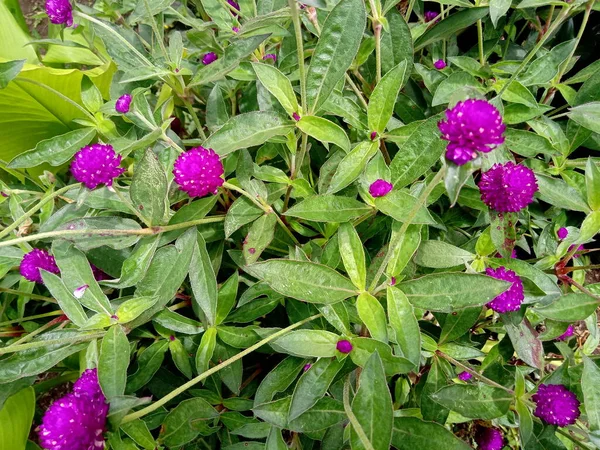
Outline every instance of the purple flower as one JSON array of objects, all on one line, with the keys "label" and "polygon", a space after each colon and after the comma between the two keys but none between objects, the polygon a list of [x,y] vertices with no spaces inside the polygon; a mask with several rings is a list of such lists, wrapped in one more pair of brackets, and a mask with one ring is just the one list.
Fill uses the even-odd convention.
[{"label": "purple flower", "polygon": [[390,183],[382,179],[378,179],[371,184],[369,188],[369,193],[374,197],[380,197],[384,196],[388,193],[393,189],[393,185]]},{"label": "purple flower", "polygon": [[390,286],[394,286],[396,283],[396,278],[392,276],[390,280]]},{"label": "purple flower", "polygon": [[536,404],[536,408],[533,414],[549,424],[563,427],[575,423],[580,414],[579,407],[580,403],[577,399],[575,394],[571,392],[563,385],[552,385],[540,384],[537,393],[531,397]]},{"label": "purple flower", "polygon": [[371,141],[373,141],[377,138],[377,134],[378,135],[376,131],[372,131],[374,132],[371,132],[370,137]]},{"label": "purple flower", "polygon": [[479,430],[476,437],[476,441],[478,445],[478,450],[501,450],[504,445],[504,440],[502,434],[499,429],[493,428],[484,428]]},{"label": "purple flower", "polygon": [[129,94],[124,94],[117,99],[115,106],[115,110],[121,114],[125,114],[129,112],[130,110],[130,105],[132,100],[132,96]]},{"label": "purple flower", "polygon": [[556,340],[561,341],[565,341],[567,340],[574,335],[574,327],[572,324],[568,326],[566,330],[563,334],[556,338]]},{"label": "purple flower", "polygon": [[441,60],[441,59],[434,62],[434,67],[439,70],[440,70],[444,69],[447,65],[444,60]]},{"label": "purple flower", "polygon": [[434,11],[426,11],[424,15],[425,22],[429,22],[432,21],[438,17],[438,13]]},{"label": "purple flower", "polygon": [[464,371],[458,374],[458,378],[462,381],[466,381],[470,380],[473,376],[472,374],[466,371]]},{"label": "purple flower", "polygon": [[106,418],[109,407],[98,383],[95,369],[86,371],[74,386],[73,392],[55,401],[48,409],[44,415],[39,431],[40,442],[43,448],[50,450],[100,450],[104,448],[104,441],[103,434],[105,430]]},{"label": "purple flower", "polygon": [[[517,258],[517,253],[515,249],[513,249],[511,253],[510,258],[514,259]],[[496,258],[500,258],[504,257],[499,253],[496,253],[495,256]]]},{"label": "purple flower", "polygon": [[273,61],[274,62],[276,62],[277,58],[276,54],[273,54],[272,53],[264,55],[262,59],[264,60],[268,60],[269,59]]},{"label": "purple flower", "polygon": [[232,31],[235,33],[239,33],[239,27],[234,26],[233,28],[232,26]]},{"label": "purple flower", "polygon": [[209,52],[205,54],[202,59],[202,63],[205,65],[208,65],[212,63],[218,59],[218,56],[213,52]]},{"label": "purple flower", "polygon": [[491,169],[482,174],[479,186],[482,201],[489,207],[494,210],[500,212],[517,212],[528,206],[533,200],[534,195],[538,188],[536,178],[532,170],[522,165],[516,165],[512,162],[508,162],[504,164],[494,164]]},{"label": "purple flower", "polygon": [[346,354],[351,352],[353,348],[352,344],[347,340],[339,340],[336,345],[336,349],[340,352]]},{"label": "purple flower", "polygon": [[[240,11],[240,7],[238,3],[236,1],[232,0],[227,0],[227,3],[235,9],[235,10]],[[237,14],[232,12],[232,13],[235,17],[240,16]]]},{"label": "purple flower", "polygon": [[75,156],[71,165],[70,169],[73,175],[76,180],[83,183],[89,189],[93,189],[102,183],[110,187],[114,179],[123,173],[125,169],[119,167],[122,157],[116,153],[111,145],[99,144],[94,144],[82,148]]},{"label": "purple flower", "polygon": [[223,185],[224,179],[220,176],[224,174],[224,169],[218,155],[211,149],[207,149],[200,146],[192,149],[180,155],[175,162],[173,172],[176,182],[179,186],[180,190],[187,192],[190,197],[201,197],[210,193],[216,194],[219,187]]},{"label": "purple flower", "polygon": [[312,367],[312,364],[311,363],[308,363],[303,367],[303,371],[306,372]]},{"label": "purple flower", "polygon": [[45,250],[36,248],[24,255],[24,256],[20,264],[20,272],[23,277],[32,282],[43,283],[43,280],[40,271],[40,269],[56,274],[61,273],[57,265],[56,266],[55,258]]},{"label": "purple flower", "polygon": [[439,121],[438,126],[442,134],[442,138],[449,141],[446,153],[447,159],[458,165],[463,165],[477,157],[477,151],[487,153],[504,142],[503,134],[505,127],[499,112],[494,106],[484,100],[471,100],[457,103],[452,109],[446,110],[446,120]]},{"label": "purple flower", "polygon": [[[585,248],[584,245],[579,245],[576,251],[579,252],[586,249]],[[568,252],[571,252],[574,247],[574,243],[573,245],[570,245],[568,249]],[[580,256],[579,254],[575,253],[574,255],[573,253],[573,258],[579,258]]]},{"label": "purple flower", "polygon": [[299,121],[301,118],[301,116],[296,112],[295,111],[292,115],[292,116],[295,121]]},{"label": "purple flower", "polygon": [[557,235],[560,240],[564,240],[568,235],[569,233],[567,228],[563,227],[559,228]]},{"label": "purple flower", "polygon": [[69,27],[73,25],[72,5],[69,0],[46,0],[45,6],[46,12],[48,16],[53,24],[65,24]]},{"label": "purple flower", "polygon": [[90,264],[93,275],[96,281],[101,281],[105,280],[110,279],[110,276],[94,265]]},{"label": "purple flower", "polygon": [[512,282],[512,286],[506,291],[496,297],[490,302],[486,306],[499,313],[504,313],[518,310],[524,299],[524,290],[522,282],[515,272],[504,267],[500,267],[495,270],[491,268],[486,268],[486,274],[496,279]]}]

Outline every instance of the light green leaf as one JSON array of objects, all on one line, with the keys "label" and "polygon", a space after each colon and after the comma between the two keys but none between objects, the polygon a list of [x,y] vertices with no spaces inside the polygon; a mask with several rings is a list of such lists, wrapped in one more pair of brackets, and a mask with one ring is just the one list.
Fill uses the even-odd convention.
[{"label": "light green leaf", "polygon": [[[407,192],[402,190],[393,190],[384,196],[375,198],[374,203],[377,209],[383,213],[392,217],[396,220],[400,222],[404,221],[409,214],[417,204],[418,200]],[[423,206],[418,211],[411,224],[435,224],[436,222],[431,216],[427,208]]]},{"label": "light green leaf", "polygon": [[415,256],[414,262],[422,267],[439,268],[446,268],[464,265],[464,264],[474,260],[475,255],[465,250],[442,241],[433,241],[422,242]]},{"label": "light green leaf", "polygon": [[342,160],[339,164],[331,180],[327,193],[330,194],[336,193],[346,187],[357,179],[366,167],[368,162],[378,152],[378,141],[372,142],[362,142],[355,146]]},{"label": "light green leaf", "polygon": [[389,120],[391,119],[398,94],[403,84],[408,64],[406,60],[403,60],[386,74],[377,85],[373,91],[369,100],[368,109],[368,121],[369,129],[378,133],[383,133]]},{"label": "light green leaf", "polygon": [[130,195],[134,206],[145,218],[149,219],[151,225],[157,225],[163,222],[165,214],[168,188],[166,175],[163,167],[156,156],[151,149],[146,149],[141,161],[135,165],[133,178],[130,190]]},{"label": "light green leaf", "polygon": [[350,222],[341,225],[338,232],[339,250],[341,256],[347,273],[350,278],[358,290],[364,290],[366,282],[366,270],[365,257],[363,245],[358,234]]},{"label": "light green leaf", "polygon": [[357,299],[356,306],[359,317],[366,326],[373,338],[382,342],[388,343],[386,315],[382,305],[377,299],[367,292],[362,292]]},{"label": "light green leaf", "polygon": [[335,356],[336,346],[339,338],[336,334],[322,330],[294,330],[281,337],[274,340],[270,344],[276,351],[289,354],[294,356],[326,358]]},{"label": "light green leaf", "polygon": [[413,363],[418,368],[420,361],[421,337],[418,322],[413,307],[404,293],[399,289],[392,287],[387,287],[387,310],[389,318],[389,323],[393,333],[392,339],[397,343],[404,357]]},{"label": "light green leaf", "polygon": [[338,125],[324,118],[316,116],[303,116],[297,123],[298,128],[310,136],[320,141],[325,142],[332,143],[340,147],[346,152],[348,152],[350,148],[350,142],[344,130]]},{"label": "light green leaf", "polygon": [[514,397],[502,389],[482,384],[468,385],[457,385],[446,386],[432,395],[433,400],[445,407],[460,414],[465,417],[484,420],[500,417],[507,413]]},{"label": "light green leaf", "polygon": [[8,450],[25,450],[33,419],[35,410],[35,393],[33,387],[27,387],[7,399],[0,411],[0,422],[2,425],[0,428],[0,448]]},{"label": "light green leaf", "polygon": [[98,365],[98,379],[103,392],[109,402],[114,397],[119,396],[124,394],[127,380],[127,368],[129,364],[130,356],[130,349],[127,337],[121,326],[117,324],[110,328],[102,340]]},{"label": "light green leaf", "polygon": [[259,80],[272,95],[275,96],[282,106],[290,116],[295,112],[299,112],[299,108],[296,95],[288,78],[276,68],[270,65],[261,63],[252,63],[252,66]]},{"label": "light green leaf", "polygon": [[320,222],[346,222],[369,212],[373,209],[358,200],[349,197],[330,195],[318,195],[309,197],[295,205],[285,212],[286,216],[296,217],[302,219]]},{"label": "light green leaf", "polygon": [[194,299],[205,315],[209,325],[214,325],[216,321],[217,305],[218,298],[216,277],[211,262],[210,256],[206,248],[206,244],[201,234],[197,233],[197,243],[194,247],[194,250],[190,266],[189,275]]}]

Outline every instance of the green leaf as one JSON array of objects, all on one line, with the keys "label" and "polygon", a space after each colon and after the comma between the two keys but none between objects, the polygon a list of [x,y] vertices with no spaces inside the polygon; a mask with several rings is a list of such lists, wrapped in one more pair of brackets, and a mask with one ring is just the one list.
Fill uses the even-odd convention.
[{"label": "green leaf", "polygon": [[394,7],[386,13],[385,17],[389,24],[388,30],[383,29],[381,35],[381,62],[383,75],[387,73],[403,61],[407,62],[405,77],[408,77],[412,71],[413,63],[413,43],[411,34],[409,28],[401,14]]},{"label": "green leaf", "polygon": [[12,159],[8,165],[9,168],[29,168],[37,166],[44,163],[48,163],[52,166],[59,166],[70,160],[81,147],[85,146],[91,142],[96,135],[96,128],[82,128],[38,142],[34,149],[25,152]]},{"label": "green leaf", "polygon": [[334,270],[326,266],[310,262],[296,261],[281,259],[273,259],[251,265],[244,268],[249,274],[265,282],[274,290],[285,296],[311,303],[322,303],[326,304],[338,302],[355,295],[356,291],[352,283],[346,278]]},{"label": "green leaf", "polygon": [[[377,209],[383,213],[392,217],[399,222],[403,222],[416,205],[419,200],[405,191],[401,190],[393,190],[384,196],[375,198],[374,203]],[[411,224],[436,224],[426,207],[422,206],[418,211]]]},{"label": "green leaf", "polygon": [[201,323],[192,319],[190,319],[174,312],[167,310],[163,310],[153,318],[153,321],[166,328],[173,331],[184,334],[193,335],[202,333],[204,329]]},{"label": "green leaf", "polygon": [[486,420],[503,416],[507,413],[513,399],[512,395],[502,389],[482,384],[468,385],[457,385],[446,386],[432,395],[433,400],[445,407],[460,414],[465,417],[470,418]]},{"label": "green leaf", "polygon": [[0,63],[0,89],[3,89],[7,87],[9,82],[16,78],[22,69],[26,61],[27,60],[14,60]]},{"label": "green leaf", "polygon": [[386,315],[382,305],[377,299],[367,292],[362,292],[357,299],[356,306],[359,317],[366,326],[373,338],[382,342],[388,343]]},{"label": "green leaf", "polygon": [[389,323],[393,333],[392,340],[397,343],[401,351],[401,355],[413,363],[415,367],[418,367],[420,362],[421,337],[418,322],[413,307],[404,293],[399,289],[392,287],[387,287],[387,310],[389,318]]},{"label": "green leaf", "polygon": [[228,315],[235,303],[238,291],[239,275],[236,270],[221,286],[218,292],[217,308],[216,315],[216,321],[215,325],[218,325],[223,322]]},{"label": "green leaf", "polygon": [[[537,108],[538,104],[535,97],[527,88],[517,81],[513,81],[509,86],[503,93],[501,98],[507,102],[518,103],[533,108]],[[502,87],[504,83],[498,83],[498,88]]]},{"label": "green leaf", "polygon": [[591,158],[588,158],[585,173],[586,179],[587,199],[588,203],[593,210],[596,211],[600,209],[600,171],[596,165]]},{"label": "green leaf", "polygon": [[326,358],[335,356],[337,343],[339,338],[336,334],[322,330],[294,330],[275,340],[269,344],[277,351],[295,356],[304,357]]},{"label": "green leaf", "polygon": [[442,241],[423,241],[419,247],[414,259],[415,263],[423,267],[438,268],[446,268],[460,266],[474,260],[475,255],[465,250]]},{"label": "green leaf", "polygon": [[106,280],[101,283],[118,289],[122,289],[136,285],[144,276],[148,269],[153,258],[159,243],[159,236],[152,236],[141,239],[129,257],[126,258],[122,265],[120,278],[115,283]]},{"label": "green leaf", "polygon": [[289,79],[281,72],[276,68],[270,65],[261,63],[252,63],[252,66],[259,80],[271,94],[275,97],[290,116],[295,112],[299,112],[299,108],[296,96]]},{"label": "green leaf", "polygon": [[368,109],[368,121],[369,129],[378,133],[383,133],[388,123],[392,116],[397,97],[405,79],[408,64],[406,60],[403,60],[386,74],[377,85],[373,91],[369,100]]},{"label": "green leaf", "polygon": [[401,283],[400,288],[415,307],[423,309],[450,313],[463,308],[484,305],[509,288],[511,284],[483,275],[460,273],[441,273],[428,275]]},{"label": "green leaf", "polygon": [[192,288],[194,300],[206,316],[209,325],[214,325],[216,321],[217,305],[218,298],[216,277],[212,266],[210,257],[206,249],[206,243],[199,232],[197,235],[197,243],[194,247],[194,250],[189,270],[190,283]]},{"label": "green leaf", "polygon": [[188,352],[185,348],[181,340],[176,338],[169,341],[169,350],[173,361],[178,370],[189,379],[191,379],[193,375],[193,371]]},{"label": "green leaf", "polygon": [[590,212],[588,205],[576,189],[566,184],[563,180],[546,176],[544,175],[536,174],[539,190],[539,195],[542,200],[555,206],[568,210],[580,211],[586,213]]},{"label": "green leaf", "polygon": [[285,391],[292,383],[303,368],[306,362],[306,360],[300,358],[289,356],[282,361],[273,369],[269,372],[261,382],[254,397],[254,407],[263,403],[270,402],[277,393]]},{"label": "green leaf", "polygon": [[238,197],[233,203],[227,212],[224,225],[225,235],[226,237],[230,237],[235,231],[244,225],[257,219],[263,215],[263,211],[246,197]]},{"label": "green leaf", "polygon": [[[398,276],[404,269],[413,256],[420,244],[421,240],[421,225],[411,225],[408,226],[406,232],[401,236],[395,249],[390,249],[392,253],[390,260],[386,269],[386,274],[390,276]],[[402,222],[394,221],[392,225],[392,236],[390,241],[394,240],[396,235],[400,230],[402,226]]]},{"label": "green leaf", "polygon": [[489,9],[490,7],[489,16],[495,29],[498,24],[500,18],[506,15],[512,4],[512,0],[490,0]]},{"label": "green leaf", "polygon": [[298,381],[294,390],[289,411],[288,420],[292,421],[300,416],[315,405],[326,393],[334,379],[344,364],[335,359],[322,358],[316,362],[305,372],[302,375]]},{"label": "green leaf", "polygon": [[277,218],[275,213],[264,215],[253,223],[243,243],[243,252],[246,264],[252,264],[257,261],[264,250],[266,249],[273,239],[277,222]]},{"label": "green leaf", "polygon": [[7,399],[0,411],[0,422],[2,425],[0,428],[0,448],[14,450],[25,450],[32,423],[35,410],[35,393],[33,387],[27,387]]},{"label": "green leaf", "polygon": [[350,353],[350,357],[355,364],[364,368],[373,353],[378,353],[382,360],[385,370],[386,376],[392,376],[404,373],[408,373],[414,369],[413,364],[406,358],[393,355],[391,346],[375,339],[365,338],[353,338],[351,342],[354,348]]},{"label": "green leaf", "polygon": [[229,113],[227,109],[227,105],[223,96],[222,89],[219,84],[215,84],[208,97],[206,108],[206,124],[209,130],[213,133],[216,131],[229,120]]},{"label": "green leaf", "polygon": [[168,340],[161,340],[155,342],[145,349],[137,358],[138,367],[136,372],[127,377],[126,392],[129,394],[133,394],[144,386],[150,381],[161,366],[164,360],[165,353],[169,347]]},{"label": "green leaf", "polygon": [[329,195],[319,195],[309,197],[302,201],[297,203],[286,212],[285,215],[311,221],[324,222],[345,222],[359,217],[371,211],[373,209],[358,200],[349,197]]},{"label": "green leaf", "polygon": [[600,430],[600,370],[596,364],[585,355],[583,358],[583,371],[581,381],[581,386],[584,398],[584,403],[590,430],[592,431],[596,431]]},{"label": "green leaf", "polygon": [[551,81],[558,73],[560,65],[567,59],[577,44],[576,40],[572,39],[555,46],[551,51],[538,58],[531,63],[528,68],[518,79],[524,86],[538,85],[542,85]]},{"label": "green leaf", "polygon": [[[393,408],[391,395],[387,384],[385,371],[379,354],[375,352],[370,357],[360,375],[359,386],[352,403],[352,410],[367,439],[374,450],[389,450],[392,437],[393,417]],[[363,449],[367,448],[359,438],[353,427],[350,434],[350,441],[353,450]]]},{"label": "green leaf", "polygon": [[219,156],[223,157],[239,149],[261,145],[274,136],[281,136],[286,135],[294,129],[294,123],[271,111],[254,111],[234,116],[217,131],[213,134],[204,142],[203,146],[207,148],[213,148]]},{"label": "green leaf", "polygon": [[410,450],[430,448],[449,450],[471,450],[470,446],[458,438],[451,432],[441,425],[430,422],[426,422],[414,417],[394,417],[392,444],[397,450]]},{"label": "green leaf", "polygon": [[424,420],[433,421],[437,422],[441,424],[445,424],[450,411],[432,400],[431,395],[439,390],[448,384],[448,379],[446,373],[449,369],[447,362],[437,357],[433,358],[431,367],[427,375],[427,379],[421,393],[420,405],[422,415]]},{"label": "green leaf", "polygon": [[49,272],[42,270],[41,273],[44,284],[47,287],[51,294],[57,301],[61,309],[74,324],[79,327],[84,326],[88,319],[88,318],[79,302],[67,288],[59,277]]},{"label": "green leaf", "polygon": [[[131,219],[118,217],[87,217],[70,221],[61,225],[57,230],[95,230],[99,229],[106,230],[140,230],[141,228],[137,222]],[[132,246],[139,240],[140,236],[136,235],[83,235],[63,236],[64,240],[73,242],[75,246],[81,250],[86,251],[100,247],[105,246],[118,250]]]},{"label": "green leaf", "polygon": [[144,421],[140,419],[136,419],[136,420],[123,424],[119,427],[139,445],[146,450],[154,450],[157,446],[157,444],[149,430],[147,425]]},{"label": "green leaf", "polygon": [[163,423],[160,436],[162,443],[169,448],[178,447],[195,439],[203,428],[209,429],[208,423],[213,419],[219,416],[218,411],[211,406],[207,401],[201,398],[192,398],[183,401],[175,408],[169,412]]},{"label": "green leaf", "polygon": [[471,308],[466,308],[458,311],[452,314],[447,315],[443,323],[439,341],[440,345],[446,342],[450,342],[466,334],[476,322],[481,313],[481,307],[475,307]]},{"label": "green leaf", "polygon": [[332,143],[343,149],[347,153],[350,149],[350,142],[344,130],[338,125],[331,121],[321,117],[308,115],[309,116],[304,116],[297,122],[297,126],[300,130],[319,141],[323,142]]},{"label": "green leaf", "polygon": [[527,319],[523,319],[518,325],[515,325],[509,316],[502,316],[505,328],[518,357],[531,366],[541,369],[544,363],[544,354],[542,342],[537,338],[537,334],[533,329],[531,325]]},{"label": "green leaf", "polygon": [[355,229],[351,223],[345,223],[340,226],[338,232],[339,252],[340,252],[347,274],[358,290],[364,290],[366,283],[366,269],[364,248],[359,236]]},{"label": "green leaf", "polygon": [[562,296],[552,303],[546,306],[538,307],[533,309],[536,313],[545,318],[563,322],[573,322],[584,319],[594,312],[598,305],[598,301],[584,294],[575,293],[571,293]]},{"label": "green leaf", "polygon": [[129,364],[130,356],[130,349],[127,337],[121,326],[117,324],[110,328],[102,340],[98,365],[98,379],[103,392],[109,402],[114,397],[119,396],[124,394],[127,381],[127,368]]},{"label": "green leaf", "polygon": [[505,132],[505,146],[512,151],[522,156],[533,158],[540,154],[551,156],[555,156],[558,152],[546,138],[538,134],[523,130],[519,130],[512,128],[507,128]]},{"label": "green leaf", "polygon": [[275,427],[271,427],[270,431],[265,444],[265,450],[288,450],[287,444],[283,439],[281,430]]},{"label": "green leaf", "polygon": [[101,108],[104,103],[101,92],[95,85],[91,79],[87,76],[83,76],[81,82],[81,98],[82,102],[87,110],[93,113],[97,112]]},{"label": "green leaf", "polygon": [[309,433],[323,431],[340,423],[347,419],[342,402],[330,397],[326,396],[318,401],[314,406],[296,419],[289,421],[288,428],[292,431],[299,433]]},{"label": "green leaf", "polygon": [[216,343],[217,329],[212,327],[207,329],[203,335],[195,357],[195,364],[198,374],[205,372],[209,368],[209,364],[214,354]]},{"label": "green leaf", "polygon": [[358,178],[365,168],[370,159],[378,152],[378,141],[373,142],[362,142],[357,145],[347,154],[344,157],[339,164],[331,180],[327,193],[332,194],[337,192],[348,186]]},{"label": "green leaf", "polygon": [[[226,48],[224,54],[211,64],[201,67],[192,78],[190,85],[192,86],[200,84],[209,84],[222,78],[238,66],[240,61],[245,58],[257,49],[262,42],[269,37],[268,33],[243,39],[238,39]],[[211,147],[216,149],[218,147]]]},{"label": "green leaf", "polygon": [[306,82],[307,107],[310,113],[317,112],[325,102],[338,82],[343,78],[346,71],[350,66],[357,53],[366,25],[366,16],[365,5],[362,0],[343,0],[334,7],[323,25],[321,34],[314,51],[308,71]]},{"label": "green leaf", "polygon": [[447,78],[442,80],[435,92],[432,102],[432,106],[437,106],[450,103],[454,97],[455,99],[457,94],[476,92],[481,90],[481,85],[473,76],[465,72],[455,72]]},{"label": "green leaf", "polygon": [[437,124],[441,117],[434,116],[416,126],[409,136],[405,144],[402,145],[400,150],[395,156],[390,166],[392,177],[391,181],[395,188],[398,189],[408,185],[428,171],[439,159],[446,147],[446,141],[441,140]]},{"label": "green leaf", "polygon": [[530,439],[533,432],[533,418],[528,406],[521,400],[517,399],[515,403],[515,410],[517,411],[519,418],[519,431],[523,444],[526,444]]},{"label": "green leaf", "polygon": [[600,230],[600,211],[594,211],[587,216],[582,223],[580,230],[580,234],[578,238],[578,242],[587,242],[593,238]]},{"label": "green leaf", "polygon": [[488,13],[488,7],[475,7],[460,11],[451,15],[434,26],[417,39],[415,43],[415,52],[416,52],[435,42],[449,38],[454,35],[456,35],[462,30],[472,25],[478,20],[483,19]]},{"label": "green leaf", "polygon": [[600,102],[590,102],[571,108],[567,116],[580,125],[596,133],[600,133]]},{"label": "green leaf", "polygon": [[163,167],[156,156],[151,149],[146,149],[141,161],[135,165],[134,173],[130,190],[130,195],[134,206],[145,218],[149,219],[151,225],[157,225],[163,222],[166,208],[167,192],[167,178]]}]

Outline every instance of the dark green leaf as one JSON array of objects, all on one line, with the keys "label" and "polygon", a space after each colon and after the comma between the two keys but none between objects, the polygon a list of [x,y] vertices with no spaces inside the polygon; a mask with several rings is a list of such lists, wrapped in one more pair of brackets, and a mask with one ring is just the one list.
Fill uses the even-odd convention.
[{"label": "dark green leaf", "polygon": [[420,361],[421,337],[418,322],[413,307],[408,300],[404,293],[399,289],[392,287],[387,287],[387,310],[389,318],[389,323],[393,333],[392,339],[397,343],[403,356],[414,364],[415,368],[419,366]]},{"label": "dark green leaf", "polygon": [[429,448],[434,448],[448,450],[469,450],[472,448],[441,425],[430,422],[426,422],[414,417],[398,417],[394,419],[392,445],[399,450],[411,450]]},{"label": "dark green leaf", "polygon": [[129,364],[130,354],[129,342],[121,326],[117,324],[110,328],[102,340],[98,365],[98,379],[103,392],[109,402],[114,397],[119,396],[124,394],[127,378],[127,368]]},{"label": "dark green leaf", "polygon": [[158,225],[163,222],[165,214],[167,197],[167,180],[166,175],[162,166],[155,154],[148,148],[144,153],[142,159],[135,167],[132,183],[130,189],[130,195],[134,206],[143,216],[149,220],[151,225]]},{"label": "dark green leaf", "polygon": [[502,389],[482,384],[470,385],[457,385],[446,386],[432,395],[433,400],[445,407],[458,413],[465,417],[484,420],[496,418],[505,415],[508,411],[513,398],[512,396]]},{"label": "dark green leaf", "polygon": [[383,133],[388,123],[392,116],[397,97],[405,79],[405,76],[408,66],[407,60],[403,60],[386,74],[377,85],[373,91],[369,100],[368,109],[368,121],[369,129],[378,133]]}]

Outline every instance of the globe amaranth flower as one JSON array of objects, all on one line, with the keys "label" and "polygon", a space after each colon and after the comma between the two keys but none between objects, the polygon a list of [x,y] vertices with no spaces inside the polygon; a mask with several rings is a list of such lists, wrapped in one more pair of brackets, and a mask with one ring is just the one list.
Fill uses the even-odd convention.
[{"label": "globe amaranth flower", "polygon": [[72,5],[69,0],[46,0],[45,5],[46,12],[50,20],[54,24],[64,24],[69,27],[73,25]]},{"label": "globe amaranth flower", "polygon": [[71,165],[70,169],[75,179],[83,184],[89,189],[93,189],[102,184],[111,186],[114,178],[119,176],[126,170],[119,167],[122,157],[116,153],[111,145],[101,144],[94,144],[82,148],[75,156]]},{"label": "globe amaranth flower", "polygon": [[[234,0],[227,0],[227,3],[235,9],[235,10],[240,11],[240,7],[238,3]],[[238,14],[232,12],[232,13],[234,16],[238,16]]]},{"label": "globe amaranth flower", "polygon": [[498,267],[497,269],[487,268],[486,270],[486,274],[496,279],[512,282],[511,287],[506,291],[496,297],[490,302],[486,306],[499,313],[504,313],[518,310],[524,299],[524,290],[522,282],[519,276],[517,276],[515,272],[504,267]]},{"label": "globe amaranth flower", "polygon": [[536,404],[536,408],[533,414],[549,424],[563,427],[575,423],[580,414],[579,407],[580,403],[575,394],[568,390],[564,385],[540,384],[537,393],[531,397]]},{"label": "globe amaranth flower", "polygon": [[190,197],[201,197],[210,193],[216,194],[219,187],[222,186],[224,181],[222,177],[224,169],[218,155],[211,149],[207,149],[203,147],[195,147],[188,151],[181,154],[175,162],[173,172],[176,182],[179,186],[180,190],[187,192]]},{"label": "globe amaranth flower", "polygon": [[560,240],[564,240],[568,235],[569,233],[567,228],[563,227],[561,227],[557,232],[557,236]]},{"label": "globe amaranth flower", "polygon": [[20,264],[20,274],[29,281],[40,283],[43,283],[43,281],[40,269],[56,274],[61,273],[55,261],[55,258],[45,250],[36,248],[24,255],[24,256]]},{"label": "globe amaranth flower", "polygon": [[441,59],[434,62],[434,67],[439,70],[441,70],[448,66],[447,65],[444,60],[441,60]]},{"label": "globe amaranth flower", "polygon": [[209,52],[205,54],[202,59],[202,64],[204,65],[208,65],[212,63],[218,59],[218,57],[216,53],[213,52]]},{"label": "globe amaranth flower", "polygon": [[264,55],[262,59],[265,60],[265,61],[270,59],[271,60],[275,63],[277,59],[277,58],[276,54],[273,54],[272,53]]},{"label": "globe amaranth flower", "polygon": [[458,378],[462,381],[467,381],[473,378],[473,375],[470,373],[466,371],[465,371],[458,373]]},{"label": "globe amaranth flower", "polygon": [[353,348],[352,344],[347,340],[339,340],[336,345],[336,349],[341,353],[342,353],[346,354],[351,352]]},{"label": "globe amaranth flower", "polygon": [[567,340],[574,335],[574,327],[571,323],[567,328],[565,332],[563,334],[556,338],[557,341],[565,341]]},{"label": "globe amaranth flower", "polygon": [[105,430],[106,418],[109,407],[98,383],[96,369],[87,370],[75,384],[72,392],[57,400],[50,406],[44,415],[39,431],[40,443],[42,447],[48,450],[99,450],[104,449],[104,441],[103,434]]},{"label": "globe amaranth flower", "polygon": [[449,141],[446,152],[447,159],[458,165],[463,165],[477,157],[477,152],[489,152],[504,142],[503,134],[506,128],[502,121],[499,111],[491,104],[484,100],[475,100],[471,99],[456,104],[453,108],[446,110],[446,120],[439,121],[438,126],[444,140]]},{"label": "globe amaranth flower", "polygon": [[378,179],[372,183],[369,187],[369,193],[374,197],[381,197],[387,194],[393,189],[393,185],[387,181],[382,179]]},{"label": "globe amaranth flower", "polygon": [[528,206],[533,200],[534,195],[538,189],[536,178],[532,170],[522,165],[517,165],[512,162],[508,162],[504,164],[495,164],[487,171],[482,174],[479,186],[482,201],[489,207],[494,210],[500,212],[517,212]]},{"label": "globe amaranth flower", "polygon": [[438,17],[439,14],[437,12],[433,11],[426,11],[424,15],[425,22],[430,22],[434,20]]},{"label": "globe amaranth flower", "polygon": [[[577,248],[576,252],[579,252],[586,249],[585,248],[584,245],[579,245]],[[572,245],[570,245],[567,251],[570,252],[572,251],[575,246],[573,243]],[[573,258],[579,258],[580,256],[579,254],[575,253],[573,254]]]},{"label": "globe amaranth flower", "polygon": [[130,107],[132,100],[132,96],[129,94],[124,94],[117,99],[115,106],[115,110],[121,114],[125,114],[129,112],[130,111]]},{"label": "globe amaranth flower", "polygon": [[499,429],[493,428],[483,428],[478,431],[475,439],[478,445],[478,450],[501,450],[504,445],[504,439],[502,434]]}]

